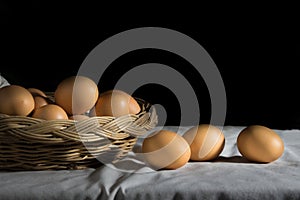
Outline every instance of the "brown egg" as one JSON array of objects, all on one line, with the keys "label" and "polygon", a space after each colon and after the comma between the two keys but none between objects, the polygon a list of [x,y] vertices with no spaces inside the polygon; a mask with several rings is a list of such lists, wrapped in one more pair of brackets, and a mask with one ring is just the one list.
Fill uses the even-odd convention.
[{"label": "brown egg", "polygon": [[34,98],[35,105],[34,110],[36,110],[36,109],[48,104],[48,102],[46,98],[41,96],[36,96],[32,97]]},{"label": "brown egg", "polygon": [[166,130],[162,130],[150,135],[146,138],[144,140],[142,144],[142,152],[144,156],[146,161],[152,168],[157,169],[176,169],[181,167],[187,163],[190,158],[191,152],[190,148],[188,144],[183,137],[174,132]]},{"label": "brown egg", "polygon": [[191,152],[191,160],[198,161],[207,161],[212,160],[218,157],[221,152],[223,151],[225,143],[225,139],[224,135],[220,129],[215,126],[207,124],[200,124],[202,125],[195,126],[191,128],[187,131],[184,133],[183,138],[190,144]]},{"label": "brown egg", "polygon": [[252,125],[243,129],[240,133],[237,139],[237,146],[240,153],[246,158],[250,161],[258,162],[267,163],[277,160],[283,154],[284,150],[284,144],[281,138],[276,132],[269,128],[264,126],[258,125]]},{"label": "brown egg", "polygon": [[36,88],[29,88],[27,89],[32,95],[33,96],[41,96],[46,98],[47,97],[45,93],[41,90]]},{"label": "brown egg", "polygon": [[68,119],[67,113],[59,106],[54,104],[50,104],[43,106],[39,108],[34,111],[32,117],[47,120],[51,120],[64,119]]},{"label": "brown egg", "polygon": [[77,121],[81,121],[89,118],[89,116],[85,115],[72,115],[74,116],[70,116],[69,119]]},{"label": "brown egg", "polygon": [[123,91],[119,90],[110,90],[101,94],[100,95],[96,103],[94,110],[92,108],[92,114],[93,112],[98,116],[112,116],[117,117],[129,114],[135,114],[139,113],[141,109],[139,105],[135,99],[130,95]]},{"label": "brown egg", "polygon": [[35,105],[34,110],[35,110],[40,107],[41,107],[50,103],[55,103],[53,102],[52,102],[42,90],[35,88],[27,88],[27,89],[32,95],[34,99]]},{"label": "brown egg", "polygon": [[29,91],[25,88],[21,86],[17,85],[10,85],[3,87],[0,91],[0,113],[2,113],[10,115],[15,115],[26,116],[30,114],[34,108],[34,101],[33,97]]},{"label": "brown egg", "polygon": [[98,88],[95,82],[91,79],[87,77],[81,76],[72,76],[67,78],[60,82],[56,90],[54,95],[55,99],[55,103],[59,105],[70,115],[74,115],[83,114],[92,108],[95,104],[98,98]]}]

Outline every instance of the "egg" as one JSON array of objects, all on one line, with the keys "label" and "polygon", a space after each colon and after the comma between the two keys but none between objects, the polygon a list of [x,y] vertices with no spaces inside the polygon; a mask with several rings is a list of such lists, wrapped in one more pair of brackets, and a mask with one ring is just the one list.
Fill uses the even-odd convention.
[{"label": "egg", "polygon": [[34,96],[41,96],[46,98],[47,97],[45,93],[41,90],[36,88],[27,88],[28,91]]},{"label": "egg", "polygon": [[36,109],[48,104],[49,102],[47,99],[47,98],[40,96],[35,96],[33,97],[34,99],[35,105],[34,110],[36,110]]},{"label": "egg", "polygon": [[52,102],[42,90],[35,88],[27,88],[27,89],[32,95],[34,99],[35,104],[34,109],[35,110],[40,107],[41,107],[50,103],[55,103],[53,102]]},{"label": "egg", "polygon": [[95,112],[94,113],[94,115],[99,116],[110,116],[119,117],[125,115],[131,114],[135,114],[139,113],[141,109],[139,105],[135,99],[130,95],[124,91],[118,90],[114,89],[116,90],[110,90],[100,94],[100,95],[97,101],[94,110],[93,108],[91,113]]},{"label": "egg", "polygon": [[13,115],[26,116],[30,114],[34,108],[35,105],[33,97],[29,91],[25,88],[21,86],[17,85],[10,85],[3,87],[0,91],[0,113],[1,113],[9,115]]},{"label": "egg", "polygon": [[77,121],[81,121],[89,118],[89,116],[85,115],[71,115],[73,116],[69,116],[69,119]]},{"label": "egg", "polygon": [[47,120],[53,120],[64,119],[68,119],[68,115],[67,114],[64,110],[64,109],[57,105],[53,104],[48,104],[39,108],[38,108],[33,112],[32,117]]},{"label": "egg", "polygon": [[176,169],[181,167],[185,165],[189,161],[191,153],[190,147],[183,137],[174,132],[167,130],[161,130],[150,135],[143,140],[142,147],[142,152],[144,156],[146,163],[151,167],[156,170],[161,169]]},{"label": "egg", "polygon": [[242,130],[239,134],[237,140],[237,146],[239,151],[244,157],[250,161],[262,163],[268,163],[276,160],[281,157],[284,151],[284,145],[283,141],[279,135],[273,130],[265,126],[259,125],[250,125]]},{"label": "egg", "polygon": [[206,124],[203,124],[192,127],[183,134],[183,138],[187,141],[190,146],[191,150],[191,160],[198,161],[209,161],[217,158],[223,150],[225,145],[225,138],[223,132],[217,127],[212,125]]},{"label": "egg", "polygon": [[55,103],[60,106],[70,115],[74,115],[83,114],[92,108],[95,104],[98,98],[99,93],[97,84],[93,80],[88,77],[82,76],[72,76],[65,79],[59,83],[55,91],[54,95]]}]

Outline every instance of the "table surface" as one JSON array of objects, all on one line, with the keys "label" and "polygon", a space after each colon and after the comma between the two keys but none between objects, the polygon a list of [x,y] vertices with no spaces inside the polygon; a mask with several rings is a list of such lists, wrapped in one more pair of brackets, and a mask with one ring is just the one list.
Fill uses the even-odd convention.
[{"label": "table surface", "polygon": [[[275,130],[283,140],[285,145],[285,150],[282,156],[277,160],[271,163],[263,164],[251,163],[244,159],[240,154],[236,146],[236,140],[239,133],[244,127],[234,126],[221,127],[225,136],[225,147],[217,160],[208,162],[189,162],[182,167],[175,170],[160,170],[156,171],[146,166],[139,157],[138,150],[140,149],[143,138],[139,138],[134,150],[134,152],[130,152],[127,157],[116,165],[106,164],[96,169],[74,170],[40,171],[0,172],[0,199],[116,199],[202,199],[300,199],[300,130]],[[191,127],[157,127],[154,131],[162,128],[172,130],[182,134]]]}]

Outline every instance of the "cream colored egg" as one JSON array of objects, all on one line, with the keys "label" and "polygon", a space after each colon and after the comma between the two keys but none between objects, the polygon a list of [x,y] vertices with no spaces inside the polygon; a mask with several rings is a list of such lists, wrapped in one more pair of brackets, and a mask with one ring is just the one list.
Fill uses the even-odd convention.
[{"label": "cream colored egg", "polygon": [[144,140],[142,144],[142,152],[144,156],[146,161],[152,168],[156,169],[175,169],[179,168],[183,166],[187,163],[190,158],[191,152],[190,148],[188,144],[183,137],[174,132],[166,130],[162,130],[152,134],[146,138]]},{"label": "cream colored egg", "polygon": [[187,141],[190,146],[191,150],[191,160],[198,161],[207,161],[212,160],[218,157],[221,152],[223,151],[225,143],[225,138],[223,132],[217,127],[212,125],[206,124],[200,124],[202,125],[195,126],[191,128],[183,134],[183,138]]},{"label": "cream colored egg", "polygon": [[239,134],[237,140],[237,146],[240,153],[247,159],[251,161],[257,162],[268,163],[277,160],[283,154],[284,150],[284,144],[282,140],[278,134],[273,130],[267,127],[259,125],[252,125],[243,129]]}]

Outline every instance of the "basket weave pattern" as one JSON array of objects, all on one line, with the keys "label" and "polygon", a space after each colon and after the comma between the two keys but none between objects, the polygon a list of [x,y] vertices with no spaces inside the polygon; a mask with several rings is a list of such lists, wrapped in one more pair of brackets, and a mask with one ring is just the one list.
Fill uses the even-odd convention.
[{"label": "basket weave pattern", "polygon": [[117,118],[108,116],[98,116],[89,118],[81,121],[69,120],[45,120],[29,117],[15,116],[11,116],[0,114],[0,170],[32,170],[63,169],[83,169],[89,167],[96,167],[102,165],[97,157],[111,158],[105,162],[116,162],[125,156],[131,151],[137,140],[137,137],[142,135],[156,126],[157,122],[157,117],[155,109],[148,103],[140,99],[136,99],[142,108],[139,114],[122,116]]}]

